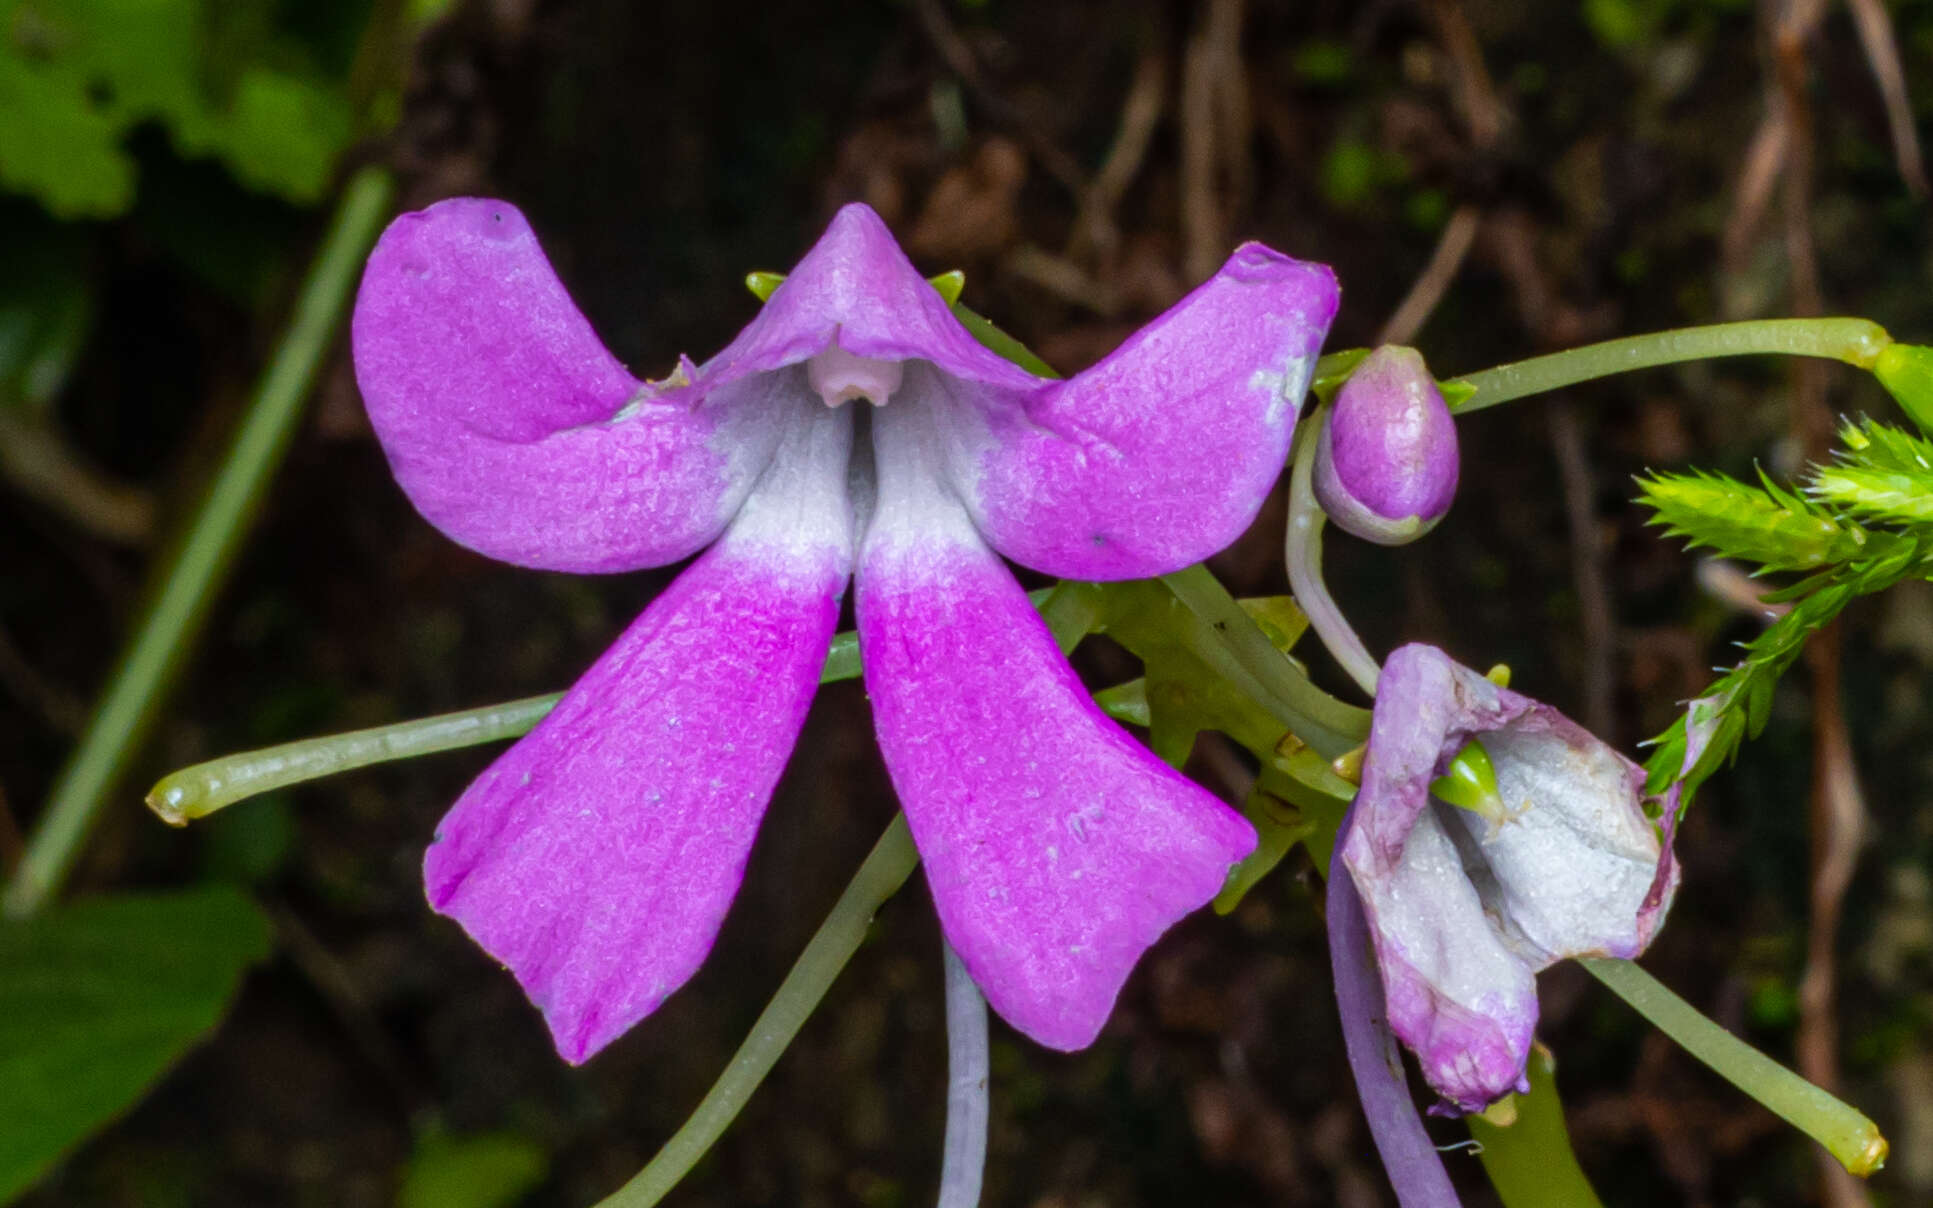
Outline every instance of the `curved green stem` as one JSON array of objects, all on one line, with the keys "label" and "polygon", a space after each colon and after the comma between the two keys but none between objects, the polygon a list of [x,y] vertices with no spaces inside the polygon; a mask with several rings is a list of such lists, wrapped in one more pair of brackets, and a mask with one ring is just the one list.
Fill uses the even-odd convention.
[{"label": "curved green stem", "polygon": [[713,1146],[777,1062],[866,935],[874,914],[905,882],[919,861],[903,815],[897,815],[873,848],[754,1025],[730,1063],[690,1117],[637,1175],[600,1203],[596,1208],[644,1208],[659,1203]]},{"label": "curved green stem", "polygon": [[214,759],[171,773],[156,784],[146,798],[148,806],[166,823],[179,827],[251,796],[345,771],[521,736],[551,711],[563,694],[559,692],[362,730],[292,742]]},{"label": "curved green stem", "polygon": [[1366,695],[1374,696],[1381,669],[1329,593],[1323,578],[1321,533],[1327,517],[1312,493],[1312,471],[1322,424],[1327,421],[1324,408],[1299,427],[1292,456],[1285,543],[1285,559],[1291,591],[1320,640]]},{"label": "curved green stem", "polygon": [[[160,780],[148,793],[146,803],[164,821],[177,827],[258,794],[363,767],[520,737],[545,717],[564,693],[558,692],[361,730],[300,740],[212,759],[174,772]],[[1055,630],[1077,625],[1076,640],[1092,626],[1092,605],[1080,593],[1043,588],[1028,594]],[[844,630],[832,638],[820,679],[822,684],[859,677],[861,666],[856,633]]]},{"label": "curved green stem", "polygon": [[182,541],[70,760],[58,780],[4,898],[4,913],[15,917],[33,914],[51,898],[67,875],[99,807],[149,730],[155,707],[195,639],[270,478],[283,459],[298,416],[351,297],[364,258],[387,213],[393,183],[386,172],[374,167],[361,170],[346,186],[329,231],[304,283],[284,338],[264,374],[233,445]]},{"label": "curved green stem", "polygon": [[1685,328],[1612,340],[1506,364],[1454,380],[1471,392],[1452,408],[1460,414],[1617,373],[1688,361],[1753,354],[1794,355],[1833,359],[1870,371],[1881,351],[1893,341],[1880,325],[1858,318],[1757,320]]},{"label": "curved green stem", "polygon": [[1873,1122],[1857,1110],[1739,1040],[1629,960],[1585,959],[1579,963],[1683,1048],[1761,1104],[1825,1147],[1850,1173],[1865,1178],[1881,1168],[1888,1153],[1888,1143]]},{"label": "curved green stem", "polygon": [[1361,744],[1367,736],[1369,712],[1341,701],[1322,691],[1274,645],[1229,592],[1205,567],[1199,564],[1162,577],[1162,582],[1203,625],[1200,633],[1184,630],[1177,635],[1190,651],[1321,755],[1330,760]]}]

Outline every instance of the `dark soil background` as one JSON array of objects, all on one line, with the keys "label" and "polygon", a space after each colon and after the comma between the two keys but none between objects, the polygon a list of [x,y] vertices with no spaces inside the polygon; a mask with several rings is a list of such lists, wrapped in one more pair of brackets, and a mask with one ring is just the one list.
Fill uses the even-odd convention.
[{"label": "dark soil background", "polygon": [[[1345,292],[1330,348],[1371,344],[1415,288],[1438,301],[1408,334],[1443,376],[1586,340],[1704,321],[1814,311],[1871,316],[1908,340],[1933,336],[1933,247],[1926,204],[1904,178],[1853,10],[1715,0],[1105,3],[634,4],[616,0],[483,0],[462,5],[414,43],[400,126],[359,153],[395,166],[407,209],[465,192],[509,198],[528,213],[565,281],[620,358],[644,375],[720,347],[755,310],[742,273],[790,266],[841,202],[872,203],[926,271],[967,270],[966,299],[1067,372],[1094,360],[1249,238],[1337,267]],[[713,959],[663,1010],[581,1071],[561,1064],[512,980],[423,902],[418,861],[438,817],[489,755],[466,751],[302,787],[176,833],[140,808],[140,791],[163,771],[221,752],[562,688],[668,579],[665,572],[597,579],[527,573],[472,556],[420,522],[389,478],[339,349],[252,541],[153,743],[96,833],[70,892],[244,879],[276,919],[279,945],[212,1040],[24,1202],[33,1205],[387,1205],[422,1135],[513,1132],[549,1155],[531,1206],[585,1206],[635,1172],[698,1101],[894,809],[857,684],[822,691]],[[1788,471],[1819,451],[1834,412],[1895,413],[1862,375],[1753,361],[1653,372],[1467,418],[1462,498],[1432,538],[1402,552],[1331,540],[1333,583],[1373,650],[1420,638],[1487,665],[1634,750],[1753,628],[1731,584],[1644,527],[1630,478],[1645,467]],[[1819,660],[1789,677],[1765,736],[1704,792],[1680,837],[1685,889],[1646,966],[1710,1014],[1786,1061],[1831,1023],[1815,1051],[1894,1142],[1872,1203],[1933,1203],[1933,716],[1933,593],[1909,589],[1852,610],[1836,662],[1868,822],[1833,943],[1836,1007],[1802,998],[1814,857],[1836,833],[1811,822]],[[1099,1044],[1074,1056],[1045,1052],[996,1024],[988,1206],[1391,1204],[1343,1063],[1310,874],[1292,859],[1228,918],[1192,917],[1149,954]],[[156,242],[147,209],[102,230],[103,315],[59,415],[73,448],[106,475],[153,494],[166,524],[189,508],[279,330],[322,214],[252,198],[137,135],[145,195],[214,198],[262,248],[247,289],[219,288],[195,255]],[[910,1206],[931,1200],[943,1127],[944,1043],[937,930],[916,877],[723,1142],[668,1204]],[[1859,1204],[1820,1174],[1809,1144],[1672,1047],[1579,970],[1544,976],[1545,1019],[1581,1160],[1610,1204]],[[28,829],[136,608],[158,545],[114,543],[42,504],[0,489],[0,783],[16,829]],[[1239,595],[1282,592],[1280,498],[1214,568]],[[1893,4],[1894,43],[1924,116],[1933,92],[1933,2]],[[1119,650],[1089,648],[1082,664],[1099,684],[1134,674]],[[1449,1157],[1473,1203],[1491,1202],[1473,1159]],[[1228,762],[1202,750],[1192,771],[1230,792]]]}]

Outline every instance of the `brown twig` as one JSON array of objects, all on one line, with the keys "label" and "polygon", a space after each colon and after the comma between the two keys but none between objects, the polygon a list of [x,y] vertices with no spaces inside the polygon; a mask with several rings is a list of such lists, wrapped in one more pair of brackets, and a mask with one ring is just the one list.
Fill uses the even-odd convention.
[{"label": "brown twig", "polygon": [[1554,399],[1549,408],[1550,441],[1560,468],[1569,537],[1574,588],[1577,593],[1584,652],[1582,717],[1587,728],[1615,746],[1615,624],[1605,566],[1604,542],[1599,529],[1593,478],[1586,450],[1583,426],[1570,399]]},{"label": "brown twig", "polygon": [[1500,98],[1485,64],[1475,33],[1458,0],[1430,0],[1429,10],[1450,61],[1453,101],[1473,146],[1480,150],[1489,150],[1499,141],[1510,120],[1509,109]]},{"label": "brown twig", "polygon": [[1169,62],[1165,54],[1152,50],[1141,57],[1122,107],[1117,131],[1107,155],[1084,196],[1067,254],[1077,258],[1091,252],[1106,260],[1112,256],[1121,238],[1115,211],[1142,167],[1166,103]]},{"label": "brown twig", "polygon": [[943,63],[960,80],[982,111],[994,122],[1018,136],[1041,167],[1078,198],[1084,195],[1088,187],[1078,164],[1021,111],[987,83],[971,47],[953,27],[940,0],[915,0],[914,8],[923,32]]},{"label": "brown twig", "polygon": [[85,718],[85,706],[79,698],[47,679],[26,657],[4,626],[0,626],[0,688],[29,709],[54,733],[67,737],[77,734]]},{"label": "brown twig", "polygon": [[[1798,987],[1800,1022],[1796,1038],[1797,1064],[1802,1075],[1828,1090],[1837,1090],[1839,1075],[1835,969],[1837,938],[1844,900],[1853,878],[1865,827],[1865,810],[1840,697],[1840,626],[1836,622],[1812,637],[1805,655],[1812,677],[1814,700],[1813,753],[1814,767],[1809,816],[1812,849],[1806,965]],[[1819,1166],[1826,1203],[1841,1208],[1870,1203],[1864,1186],[1821,1150]]]},{"label": "brown twig", "polygon": [[154,500],[147,491],[115,480],[83,462],[51,427],[22,418],[0,405],[0,476],[24,495],[48,507],[90,535],[120,545],[142,546],[152,537],[155,518]]},{"label": "brown twig", "polygon": [[[1813,863],[1809,902],[1807,958],[1799,993],[1798,1062],[1801,1075],[1830,1091],[1839,1083],[1835,964],[1838,925],[1857,854],[1863,811],[1841,697],[1839,628],[1836,623],[1812,637],[1805,656],[1813,681],[1813,774],[1809,811]],[[1778,103],[1789,136],[1781,200],[1794,313],[1805,317],[1824,312],[1811,219],[1811,167],[1814,148],[1813,121],[1806,90],[1809,67],[1805,44],[1823,16],[1824,0],[1794,0],[1773,19],[1772,44]],[[1794,363],[1793,428],[1807,457],[1823,457],[1831,441],[1832,417],[1826,402],[1823,367],[1809,361]],[[1816,1156],[1822,1196],[1830,1208],[1863,1208],[1871,1202],[1863,1186],[1820,1149]]]},{"label": "brown twig", "polygon": [[1210,0],[1198,29],[1190,39],[1184,56],[1180,96],[1181,155],[1180,208],[1184,274],[1191,285],[1207,279],[1218,268],[1225,250],[1225,201],[1216,166],[1228,144],[1218,130],[1223,121],[1225,78],[1242,76],[1239,44],[1245,0]]},{"label": "brown twig", "polygon": [[1870,67],[1883,99],[1898,170],[1910,193],[1917,198],[1924,198],[1929,190],[1922,155],[1891,17],[1881,0],[1848,0],[1848,5]]},{"label": "brown twig", "polygon": [[1443,231],[1429,261],[1377,335],[1377,343],[1405,344],[1411,341],[1440,302],[1463,265],[1474,243],[1482,221],[1481,211],[1473,204],[1464,204],[1454,212]]}]

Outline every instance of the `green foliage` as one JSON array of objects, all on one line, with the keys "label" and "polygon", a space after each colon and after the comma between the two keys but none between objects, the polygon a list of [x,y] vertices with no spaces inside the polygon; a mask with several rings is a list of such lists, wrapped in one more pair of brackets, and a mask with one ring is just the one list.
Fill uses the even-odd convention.
[{"label": "green foliage", "polygon": [[412,1156],[396,1202],[398,1208],[505,1208],[519,1202],[546,1177],[549,1161],[544,1148],[516,1133],[493,1133],[457,1138],[434,1133],[421,1137]]},{"label": "green foliage", "polygon": [[247,898],[230,888],[211,888],[176,894],[99,898],[0,926],[0,1103],[0,1203],[14,1198],[81,1139],[132,1105],[155,1080],[219,1021],[247,966],[265,957],[271,947],[267,923]]},{"label": "green foliage", "polygon": [[1657,475],[1640,481],[1641,501],[1654,509],[1653,523],[1699,547],[1754,565],[1755,573],[1806,572],[1805,577],[1767,596],[1767,602],[1791,607],[1743,647],[1743,658],[1660,737],[1648,765],[1650,790],[1656,793],[1681,783],[1684,799],[1767,723],[1777,681],[1798,655],[1808,637],[1831,622],[1854,599],[1933,572],[1933,443],[1896,428],[1863,419],[1841,428],[1842,449],[1832,463],[1811,468],[1798,491],[1782,488],[1761,474],[1758,486],[1713,474]]},{"label": "green foliage", "polygon": [[[338,156],[355,134],[353,112],[341,80],[321,68],[309,47],[275,27],[276,4],[260,0],[0,0],[0,186],[32,195],[61,218],[112,217],[128,210],[135,192],[135,165],[122,142],[135,125],[158,122],[184,157],[219,157],[246,186],[303,203],[319,201],[326,193]],[[341,11],[358,18],[365,7],[347,4]]]},{"label": "green foliage", "polygon": [[1871,538],[1866,531],[1763,477],[1757,487],[1718,474],[1696,471],[1685,474],[1662,474],[1639,481],[1642,502],[1656,512],[1653,522],[1664,527],[1667,536],[1684,538],[1692,549],[1709,548],[1724,556],[1754,563],[1765,572],[1809,570],[1858,556]]}]

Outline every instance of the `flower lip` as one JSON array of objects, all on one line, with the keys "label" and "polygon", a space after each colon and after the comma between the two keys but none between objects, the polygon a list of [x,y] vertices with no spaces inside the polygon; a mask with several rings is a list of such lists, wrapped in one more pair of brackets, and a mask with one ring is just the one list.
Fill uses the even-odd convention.
[{"label": "flower lip", "polygon": [[1449,510],[1460,475],[1455,423],[1420,354],[1408,347],[1383,346],[1369,354],[1341,387],[1319,438],[1313,485],[1319,502],[1337,524],[1353,535],[1382,544],[1403,544],[1424,534]]}]

